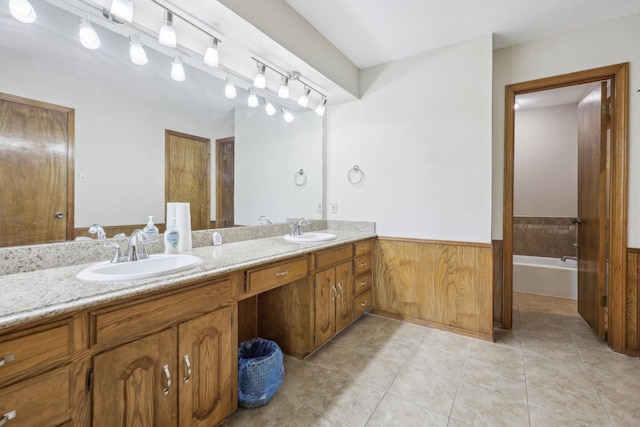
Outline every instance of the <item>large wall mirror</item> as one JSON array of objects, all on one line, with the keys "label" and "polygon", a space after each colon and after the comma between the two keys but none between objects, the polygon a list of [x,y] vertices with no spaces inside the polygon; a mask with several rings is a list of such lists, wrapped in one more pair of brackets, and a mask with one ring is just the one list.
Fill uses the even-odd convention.
[{"label": "large wall mirror", "polygon": [[[247,92],[239,88],[237,99],[229,100],[224,97],[224,81],[198,69],[185,65],[186,80],[178,83],[170,78],[172,53],[146,49],[149,63],[142,66],[133,64],[129,58],[129,39],[96,26],[102,43],[100,49],[90,50],[82,46],[78,36],[80,17],[43,0],[30,0],[39,15],[34,24],[19,23],[9,14],[8,1],[3,3],[0,18],[3,35],[0,39],[0,92],[73,109],[75,118],[73,151],[74,175],[74,228],[81,229],[96,223],[106,226],[144,224],[150,214],[159,224],[164,222],[165,200],[166,132],[171,131],[210,140],[210,220],[216,221],[216,140],[234,139],[234,225],[257,225],[262,214],[277,223],[292,217],[322,218],[318,208],[323,199],[323,119],[310,110],[296,111],[293,123],[285,123],[281,114],[266,116],[263,106],[252,108],[247,107]],[[7,138],[0,140],[0,156],[9,149]]]}]

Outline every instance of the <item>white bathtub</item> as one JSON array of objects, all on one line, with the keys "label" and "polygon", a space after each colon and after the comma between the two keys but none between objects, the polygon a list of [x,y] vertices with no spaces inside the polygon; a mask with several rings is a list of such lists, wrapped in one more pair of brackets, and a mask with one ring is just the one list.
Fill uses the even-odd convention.
[{"label": "white bathtub", "polygon": [[562,261],[558,258],[513,255],[513,288],[514,292],[520,292],[553,296],[573,299],[577,299],[577,261],[573,260]]}]

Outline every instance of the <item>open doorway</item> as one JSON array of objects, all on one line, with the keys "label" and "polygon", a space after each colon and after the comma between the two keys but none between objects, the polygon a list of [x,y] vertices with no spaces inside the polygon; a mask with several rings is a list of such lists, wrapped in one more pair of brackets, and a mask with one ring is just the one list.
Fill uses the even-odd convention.
[{"label": "open doorway", "polygon": [[[628,64],[620,64],[612,66],[510,85],[506,87],[505,136],[504,214],[503,229],[504,240],[503,253],[503,278],[504,282],[503,305],[503,324],[506,329],[512,328],[513,293],[513,257],[514,187],[514,165],[515,115],[513,107],[517,96],[562,87],[610,80],[610,118],[611,122],[610,179],[608,185],[610,197],[605,199],[606,209],[610,214],[610,222],[605,226],[611,243],[607,248],[602,239],[604,249],[603,258],[609,261],[610,287],[608,297],[608,343],[615,351],[623,352],[625,348],[625,331],[626,255],[626,190],[627,184],[626,165],[628,106]],[[604,277],[606,266],[595,272],[597,277]]]}]

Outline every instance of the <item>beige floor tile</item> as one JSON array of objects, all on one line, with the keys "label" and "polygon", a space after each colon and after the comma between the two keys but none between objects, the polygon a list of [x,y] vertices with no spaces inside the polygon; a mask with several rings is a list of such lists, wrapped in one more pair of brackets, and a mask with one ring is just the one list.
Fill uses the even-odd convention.
[{"label": "beige floor tile", "polygon": [[447,414],[450,412],[457,389],[457,380],[453,380],[449,378],[435,374],[428,374],[411,367],[407,365],[398,375],[388,390],[388,393],[417,404],[433,411],[443,414]]},{"label": "beige floor tile", "polygon": [[305,363],[310,363],[318,365],[330,371],[334,371],[340,368],[357,352],[358,348],[344,343],[338,343],[333,341],[329,341],[305,359]]},{"label": "beige floor tile", "polygon": [[354,379],[361,383],[375,388],[384,392],[387,390],[404,364],[404,360],[400,361],[375,352],[375,347],[369,349],[370,352],[365,351],[367,346],[361,348],[362,351],[357,353],[337,371],[338,375],[344,375]]},{"label": "beige floor tile", "polygon": [[284,427],[349,427],[348,425],[330,416],[307,405],[304,405],[299,409],[284,423]]},{"label": "beige floor tile", "polygon": [[606,342],[598,337],[591,329],[581,332],[569,331],[574,343],[577,347],[603,350],[607,350],[608,346]]},{"label": "beige floor tile", "polygon": [[224,424],[229,427],[242,426],[262,426],[266,427],[279,426],[285,422],[291,415],[303,405],[302,399],[277,392],[270,403],[261,407],[250,409],[240,408],[226,420]]},{"label": "beige floor tile", "polygon": [[452,418],[450,418],[447,427],[471,427],[471,424],[468,424],[461,421],[456,420]]},{"label": "beige floor tile", "polygon": [[567,354],[564,358],[552,357],[544,354],[525,352],[524,356],[525,360],[525,373],[527,377],[534,376],[545,378],[553,378],[557,377],[562,378],[569,376],[574,376],[579,375],[584,376],[588,376],[588,371],[577,354],[570,353],[572,357]]},{"label": "beige floor tile", "polygon": [[311,397],[317,390],[318,386],[322,384],[330,375],[332,371],[315,364],[305,362],[290,358],[284,363],[285,375],[284,381],[278,393],[283,393],[305,399]]},{"label": "beige floor tile", "polygon": [[472,340],[469,348],[468,357],[481,360],[496,362],[503,366],[507,366],[511,368],[523,368],[523,353],[521,348],[514,348],[507,346],[502,346],[487,342],[478,340]]},{"label": "beige floor tile", "polygon": [[366,313],[351,324],[352,327],[366,328],[372,335],[381,329],[384,325],[390,321],[390,319],[383,317]]},{"label": "beige floor tile", "polygon": [[604,350],[587,348],[578,348],[581,358],[589,371],[599,370],[613,375],[617,375],[622,377],[627,375],[636,376],[640,376],[640,359],[634,357],[630,357],[616,353],[609,349]]},{"label": "beige floor tile", "polygon": [[377,340],[376,343],[380,345],[380,341],[389,341],[394,340],[406,342],[410,344],[419,344],[429,329],[422,326],[395,320],[390,320],[378,330],[373,339]]},{"label": "beige floor tile", "polygon": [[466,360],[462,377],[462,381],[480,387],[475,390],[487,389],[492,390],[500,390],[509,394],[512,401],[520,401],[526,403],[526,391],[524,370],[522,365],[512,367],[501,364],[499,360],[493,361],[480,360],[469,357]]},{"label": "beige floor tile", "polygon": [[357,349],[371,340],[374,334],[367,328],[353,327],[347,327],[331,339],[332,342]]},{"label": "beige floor tile", "polygon": [[462,373],[466,357],[466,355],[459,353],[453,353],[431,348],[425,344],[417,349],[414,355],[407,360],[405,366],[416,370],[428,375],[438,375],[443,376],[452,380],[458,381]]},{"label": "beige floor tile", "polygon": [[447,332],[434,329],[427,329],[427,331],[422,342],[421,346],[426,348],[454,353],[458,353],[466,356],[470,344],[472,339],[467,337]]},{"label": "beige floor tile", "polygon": [[431,411],[416,404],[397,397],[392,395],[387,394],[382,400],[370,418],[366,425],[368,427],[388,427],[392,426],[405,427],[415,426],[428,427],[446,427],[448,424],[448,416]]},{"label": "beige floor tile", "polygon": [[612,425],[608,418],[598,417],[592,417],[587,414],[577,414],[573,411],[562,408],[554,410],[546,410],[529,405],[529,410],[531,427],[571,426],[582,427],[604,427]]},{"label": "beige floor tile", "polygon": [[362,384],[347,376],[339,374],[333,374],[328,380],[321,385],[316,393],[307,401],[307,405],[330,416],[348,424],[353,427],[364,426],[367,421],[378,405],[384,395],[383,392]]},{"label": "beige floor tile", "polygon": [[519,333],[513,330],[507,330],[495,328],[493,332],[494,342],[496,344],[514,348],[518,349],[522,349],[522,341],[521,337]]}]

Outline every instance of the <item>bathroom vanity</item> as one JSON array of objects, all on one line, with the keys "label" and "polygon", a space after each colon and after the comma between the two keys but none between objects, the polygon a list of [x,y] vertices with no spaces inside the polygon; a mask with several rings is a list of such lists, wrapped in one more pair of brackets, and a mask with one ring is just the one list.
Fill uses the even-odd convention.
[{"label": "bathroom vanity", "polygon": [[239,341],[256,336],[276,340],[286,354],[302,359],[371,307],[371,275],[373,232],[332,230],[337,240],[318,243],[290,243],[277,236],[195,248],[191,252],[205,261],[189,271],[154,278],[125,282],[82,282],[74,277],[87,265],[64,267],[0,276],[0,404],[0,426],[109,426],[131,424],[167,426],[210,426],[219,423],[237,408],[237,347]]}]

